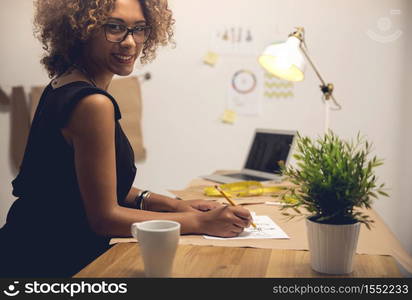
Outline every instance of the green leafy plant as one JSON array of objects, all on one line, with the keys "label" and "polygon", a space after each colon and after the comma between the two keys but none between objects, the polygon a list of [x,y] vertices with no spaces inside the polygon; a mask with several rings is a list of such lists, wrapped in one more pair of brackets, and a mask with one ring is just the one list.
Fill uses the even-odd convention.
[{"label": "green leafy plant", "polygon": [[[388,196],[384,189],[384,184],[377,185],[377,180],[373,170],[384,162],[375,156],[369,160],[372,145],[364,138],[358,134],[355,142],[342,140],[331,131],[315,140],[299,135],[297,137],[295,160],[296,158],[296,167],[281,165],[282,173],[292,184],[281,196],[285,203],[281,213],[291,219],[297,216],[308,216],[313,221],[329,224],[349,224],[360,222],[366,225],[369,230],[373,221],[365,214],[355,208],[364,208],[371,209],[372,198],[378,198],[378,194]],[[296,214],[291,214],[289,210],[293,210]],[[302,207],[307,212],[301,212]]]}]

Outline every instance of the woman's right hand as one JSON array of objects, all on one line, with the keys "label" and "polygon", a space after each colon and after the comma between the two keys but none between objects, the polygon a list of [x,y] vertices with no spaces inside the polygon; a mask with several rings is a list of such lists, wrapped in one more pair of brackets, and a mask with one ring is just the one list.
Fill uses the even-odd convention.
[{"label": "woman's right hand", "polygon": [[200,223],[200,227],[199,229],[201,234],[205,234],[213,236],[226,237],[234,237],[239,235],[246,227],[250,226],[252,219],[250,212],[246,209],[242,207],[238,206],[222,206],[209,211],[198,214],[198,216]]}]

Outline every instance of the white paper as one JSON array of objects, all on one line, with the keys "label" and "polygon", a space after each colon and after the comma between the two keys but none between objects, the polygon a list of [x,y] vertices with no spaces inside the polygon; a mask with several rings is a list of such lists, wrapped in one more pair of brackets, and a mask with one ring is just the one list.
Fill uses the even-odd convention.
[{"label": "white paper", "polygon": [[204,235],[203,237],[207,239],[232,240],[230,239],[289,239],[289,237],[270,217],[266,216],[254,216],[252,213],[254,223],[256,224],[257,228],[251,226],[245,229],[239,236],[230,238],[224,238]]}]

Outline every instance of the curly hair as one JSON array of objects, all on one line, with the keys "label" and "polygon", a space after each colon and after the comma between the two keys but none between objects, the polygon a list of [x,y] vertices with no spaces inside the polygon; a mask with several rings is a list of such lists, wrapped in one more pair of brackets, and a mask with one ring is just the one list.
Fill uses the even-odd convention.
[{"label": "curly hair", "polygon": [[[115,0],[35,0],[34,32],[36,36],[41,42],[46,53],[40,61],[45,67],[50,77],[63,74],[80,58],[83,43],[90,38],[91,34],[105,23],[110,14],[114,10]],[[152,61],[156,56],[156,49],[160,46],[164,46],[170,43],[174,44],[173,37],[173,26],[175,22],[173,18],[172,13],[168,6],[167,0],[138,0],[140,4],[147,23],[152,29],[149,38],[144,44],[140,58],[141,64],[146,64]]]}]

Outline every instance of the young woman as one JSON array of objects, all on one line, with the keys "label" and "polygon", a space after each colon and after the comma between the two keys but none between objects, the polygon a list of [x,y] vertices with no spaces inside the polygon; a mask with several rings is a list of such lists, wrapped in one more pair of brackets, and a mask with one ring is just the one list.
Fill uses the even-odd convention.
[{"label": "young woman", "polygon": [[170,43],[173,36],[173,17],[165,0],[37,0],[35,22],[37,33],[46,51],[42,61],[52,80],[43,93],[33,121],[23,161],[18,175],[13,182],[13,195],[17,197],[8,214],[6,225],[0,231],[0,275],[9,277],[24,276],[71,276],[80,270],[108,248],[109,237],[130,236],[131,223],[154,219],[166,219],[178,221],[181,225],[182,234],[206,234],[226,237],[237,236],[250,223],[251,215],[245,208],[222,206],[216,202],[200,200],[183,201],[131,187],[136,173],[132,149],[119,124],[121,113],[114,98],[106,92],[114,74],[125,76],[132,72],[136,59],[140,56],[141,63],[150,62],[155,56],[156,47]]}]

